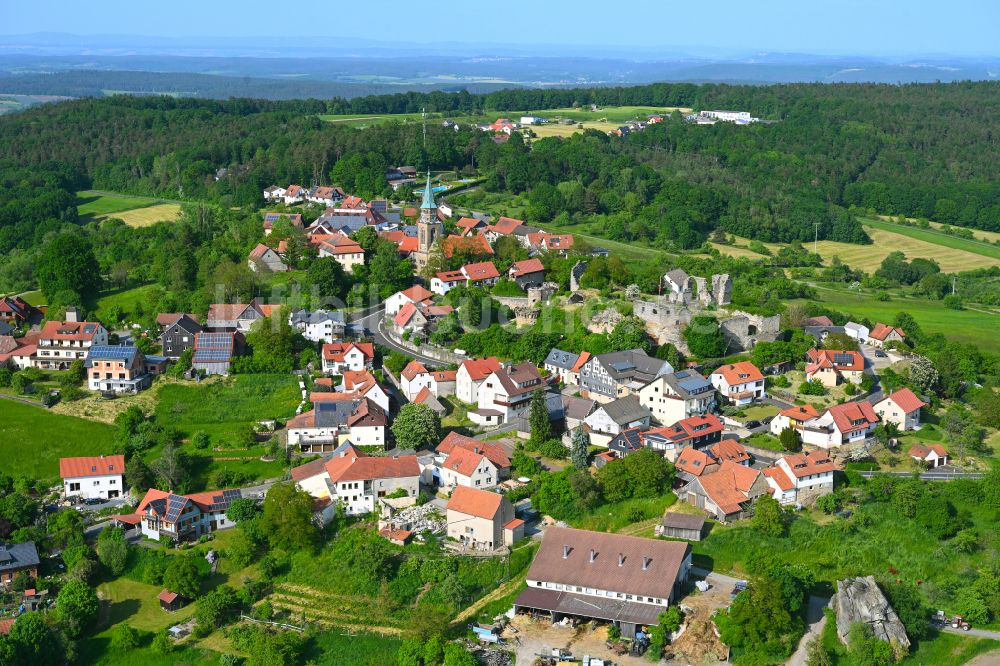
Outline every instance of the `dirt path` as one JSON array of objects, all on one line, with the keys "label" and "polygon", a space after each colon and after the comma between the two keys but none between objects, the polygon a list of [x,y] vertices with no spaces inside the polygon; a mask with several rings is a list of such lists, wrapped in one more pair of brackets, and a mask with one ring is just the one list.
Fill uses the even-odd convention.
[{"label": "dirt path", "polygon": [[827,620],[822,610],[830,603],[830,599],[821,597],[811,596],[808,603],[807,616],[808,629],[800,641],[797,650],[789,659],[788,666],[806,666],[808,644],[812,638],[821,636]]},{"label": "dirt path", "polygon": [[456,625],[473,616],[478,610],[491,601],[501,598],[514,591],[521,583],[523,579],[519,577],[508,582],[480,599],[457,615],[452,622],[452,626]]},{"label": "dirt path", "polygon": [[967,662],[966,661],[966,666],[996,666],[1000,665],[1000,650],[995,650],[988,653],[980,655]]}]

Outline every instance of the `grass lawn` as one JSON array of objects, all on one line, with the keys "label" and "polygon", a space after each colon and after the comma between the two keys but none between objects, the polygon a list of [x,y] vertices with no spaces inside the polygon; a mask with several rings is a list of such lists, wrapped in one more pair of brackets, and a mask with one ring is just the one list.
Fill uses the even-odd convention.
[{"label": "grass lawn", "polygon": [[160,222],[171,222],[177,220],[181,214],[181,204],[163,203],[106,216],[120,219],[127,225],[131,227],[144,227]]},{"label": "grass lawn", "polygon": [[397,636],[371,634],[352,632],[346,635],[335,629],[321,632],[317,635],[312,650],[305,655],[310,663],[331,665],[348,664],[355,664],[359,666],[378,666],[395,663],[402,640]]},{"label": "grass lawn", "polygon": [[26,475],[33,478],[49,479],[58,478],[58,459],[62,457],[94,455],[111,452],[115,433],[114,427],[105,424],[52,413],[44,409],[5,399],[0,399],[0,410],[5,418],[0,419],[0,459],[3,472],[14,475]]},{"label": "grass lawn", "polygon": [[662,516],[666,508],[674,504],[677,500],[676,496],[671,492],[659,497],[644,499],[632,499],[602,505],[593,512],[580,518],[568,521],[572,527],[594,531],[611,532],[620,532],[626,527],[640,529],[646,526],[635,524],[656,519]]},{"label": "grass lawn", "polygon": [[836,289],[825,286],[815,285],[818,291],[820,302],[829,307],[859,317],[868,317],[875,321],[890,322],[897,312],[905,311],[912,315],[926,333],[941,333],[951,340],[979,345],[985,349],[994,349],[996,345],[995,328],[1000,325],[1000,312],[978,309],[953,310],[945,307],[941,302],[918,298],[893,296],[889,302],[877,302],[869,292]]},{"label": "grass lawn", "polygon": [[116,289],[102,292],[98,299],[96,315],[97,319],[108,323],[109,328],[116,326],[119,322],[108,322],[108,316],[110,309],[116,306],[121,308],[127,319],[135,319],[136,308],[138,304],[144,313],[156,306],[154,296],[162,292],[162,288],[155,284],[148,284]]},{"label": "grass lawn", "polygon": [[748,440],[748,445],[755,447],[783,453],[784,449],[781,445],[779,439],[767,433],[754,433]]},{"label": "grass lawn", "polygon": [[750,407],[744,408],[742,410],[747,420],[760,420],[767,417],[775,415],[780,411],[776,406],[766,403],[756,404]]},{"label": "grass lawn", "polygon": [[119,623],[126,622],[135,628],[145,631],[158,632],[188,619],[193,615],[195,608],[193,604],[171,613],[160,608],[158,596],[163,587],[138,582],[124,577],[120,577],[112,581],[103,583],[98,586],[98,594],[103,602],[100,617],[101,624],[106,627]]}]

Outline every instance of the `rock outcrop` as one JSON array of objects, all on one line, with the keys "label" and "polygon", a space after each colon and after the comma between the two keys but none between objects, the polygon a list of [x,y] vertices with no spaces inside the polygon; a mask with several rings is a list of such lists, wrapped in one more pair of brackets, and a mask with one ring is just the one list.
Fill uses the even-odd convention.
[{"label": "rock outcrop", "polygon": [[872,576],[868,576],[838,581],[834,606],[837,618],[837,632],[840,639],[846,643],[850,626],[856,622],[862,622],[870,626],[875,637],[891,644],[895,643],[906,649],[910,647],[910,641],[906,634],[904,626]]}]

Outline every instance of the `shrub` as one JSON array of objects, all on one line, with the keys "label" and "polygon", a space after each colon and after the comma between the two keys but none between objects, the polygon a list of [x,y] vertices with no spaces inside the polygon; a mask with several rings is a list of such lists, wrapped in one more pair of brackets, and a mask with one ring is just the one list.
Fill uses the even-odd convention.
[{"label": "shrub", "polygon": [[163,632],[156,635],[151,644],[152,650],[156,653],[162,655],[166,655],[172,652],[174,647],[172,640],[166,632]]},{"label": "shrub", "polygon": [[802,383],[799,388],[799,392],[804,395],[823,396],[827,394],[827,390],[825,386],[818,381],[809,380]]},{"label": "shrub", "polygon": [[111,649],[118,652],[128,652],[138,647],[140,635],[138,631],[128,624],[122,623],[115,626],[111,632]]}]

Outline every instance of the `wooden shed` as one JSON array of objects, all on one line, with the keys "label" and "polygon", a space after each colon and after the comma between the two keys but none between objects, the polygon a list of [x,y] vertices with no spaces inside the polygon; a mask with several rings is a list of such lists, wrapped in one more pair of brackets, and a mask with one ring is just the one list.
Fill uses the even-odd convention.
[{"label": "wooden shed", "polygon": [[159,595],[158,597],[162,609],[168,611],[175,611],[181,608],[182,605],[180,596],[176,593],[171,592],[165,588]]},{"label": "wooden shed", "polygon": [[703,516],[671,512],[667,511],[664,515],[656,530],[656,534],[660,536],[683,539],[693,541],[700,541],[702,538],[705,521]]}]

